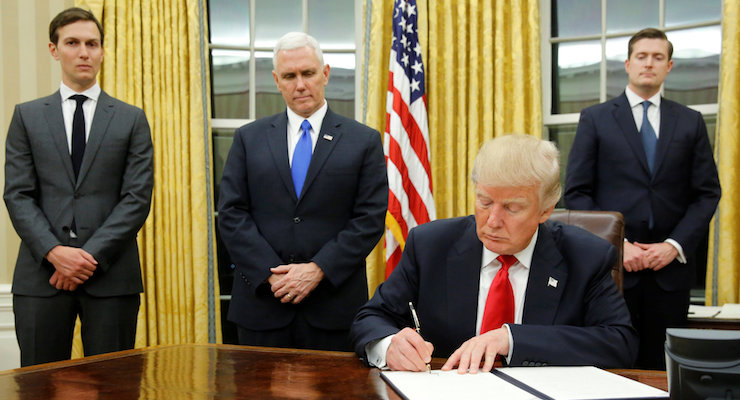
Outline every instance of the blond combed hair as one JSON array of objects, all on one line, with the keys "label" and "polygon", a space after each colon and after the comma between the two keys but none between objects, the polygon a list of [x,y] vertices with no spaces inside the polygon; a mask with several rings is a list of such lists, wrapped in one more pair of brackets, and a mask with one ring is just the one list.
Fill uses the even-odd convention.
[{"label": "blond combed hair", "polygon": [[557,147],[551,142],[523,134],[508,134],[488,140],[484,143],[478,153],[472,170],[471,177],[473,183],[486,186],[503,187],[538,187],[540,203],[543,210],[552,207],[557,203],[561,196],[559,154]]}]

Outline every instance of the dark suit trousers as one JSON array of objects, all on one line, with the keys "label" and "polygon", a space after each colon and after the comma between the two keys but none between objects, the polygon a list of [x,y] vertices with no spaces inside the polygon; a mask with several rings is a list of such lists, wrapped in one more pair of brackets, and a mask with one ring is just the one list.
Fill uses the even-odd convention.
[{"label": "dark suit trousers", "polygon": [[301,314],[297,313],[294,319],[287,327],[271,330],[258,331],[247,329],[241,326],[237,326],[239,344],[242,345],[308,349],[319,350],[352,351],[349,340],[349,329],[343,330],[325,330],[311,326]]},{"label": "dark suit trousers", "polygon": [[[640,343],[638,357],[634,367],[642,369],[649,369],[666,370],[664,346],[666,327],[685,327],[687,323],[687,316],[690,299],[689,290],[666,291],[660,288],[655,279],[655,273],[651,269],[637,272],[624,272],[631,274],[635,273],[641,275],[638,284],[633,287],[624,290],[624,296],[632,318],[632,322],[640,337]],[[671,268],[670,264],[665,268]]]},{"label": "dark suit trousers", "polygon": [[14,295],[13,300],[16,333],[21,353],[21,367],[69,359],[71,355],[74,326],[78,314],[81,321],[81,330],[83,346],[85,356],[134,348],[137,317],[140,301],[140,294],[106,297],[95,297],[88,295],[82,288],[73,292],[61,291],[50,297],[42,297]]}]

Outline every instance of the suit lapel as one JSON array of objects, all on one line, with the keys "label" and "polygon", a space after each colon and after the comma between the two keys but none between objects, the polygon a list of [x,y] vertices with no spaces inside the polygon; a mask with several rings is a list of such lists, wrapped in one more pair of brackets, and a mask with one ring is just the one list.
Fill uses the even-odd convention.
[{"label": "suit lapel", "polygon": [[660,114],[660,123],[659,138],[657,144],[654,165],[654,171],[653,176],[657,175],[662,162],[668,150],[669,145],[673,138],[676,130],[677,114],[672,105],[664,99],[661,99]]},{"label": "suit lapel", "polygon": [[333,150],[336,144],[341,138],[342,134],[341,127],[341,122],[338,121],[335,114],[328,108],[323,121],[321,130],[318,135],[316,146],[311,159],[302,191],[302,193],[306,193],[309,189],[312,183],[318,175],[329,156]]},{"label": "suit lapel", "polygon": [[532,259],[526,291],[522,322],[526,324],[534,324],[551,325],[555,318],[561,296],[567,285],[568,272],[561,254],[557,248],[551,232],[544,224],[540,224],[538,236]]},{"label": "suit lapel", "polygon": [[288,158],[287,129],[287,114],[286,112],[277,115],[271,124],[271,131],[267,132],[266,139],[269,149],[274,161],[276,169],[287,191],[291,195],[293,200],[297,202],[297,196],[294,187],[290,169],[290,163]]},{"label": "suit lapel", "polygon": [[83,181],[88,171],[100,148],[106,134],[110,122],[115,112],[114,102],[110,96],[101,90],[98,100],[86,145],[78,177],[76,186],[79,186]]},{"label": "suit lapel", "polygon": [[63,167],[71,183],[74,185],[75,181],[74,175],[64,122],[62,111],[61,99],[61,95],[58,91],[47,97],[44,102],[45,109],[44,113],[49,129],[48,131],[55,146],[58,150]]},{"label": "suit lapel", "polygon": [[453,246],[447,258],[446,278],[449,283],[447,296],[446,313],[450,319],[450,326],[459,327],[469,337],[475,335],[478,301],[478,293],[483,247],[477,236],[473,216],[466,218],[470,223],[464,234]]},{"label": "suit lapel", "polygon": [[625,138],[633,152],[635,157],[646,172],[650,174],[649,166],[648,166],[644,148],[640,134],[637,129],[631,107],[625,93],[624,93],[614,101],[615,106],[613,114]]}]

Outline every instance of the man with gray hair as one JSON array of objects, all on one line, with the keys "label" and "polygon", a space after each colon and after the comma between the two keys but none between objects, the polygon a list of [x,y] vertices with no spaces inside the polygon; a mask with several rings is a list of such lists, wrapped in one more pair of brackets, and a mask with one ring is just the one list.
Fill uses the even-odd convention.
[{"label": "man with gray hair", "polygon": [[255,121],[238,129],[225,165],[220,191],[218,220],[221,236],[235,267],[232,297],[227,318],[238,325],[239,344],[331,350],[349,350],[348,331],[354,314],[367,299],[366,257],[382,235],[388,195],[386,170],[380,135],[377,131],[330,111],[323,91],[329,80],[330,67],[324,63],[321,50],[315,39],[305,33],[291,32],[279,39],[274,50],[274,80],[286,103],[287,111]]},{"label": "man with gray hair", "polygon": [[[369,365],[396,370],[424,371],[432,356],[449,358],[441,369],[449,370],[457,366],[460,373],[490,371],[498,354],[509,366],[572,365],[594,365],[604,368],[623,368],[631,365],[636,355],[637,339],[627,308],[609,273],[618,253],[611,244],[577,227],[547,221],[560,197],[558,149],[551,143],[526,135],[507,135],[485,142],[477,156],[472,174],[475,191],[475,215],[434,221],[420,226],[410,232],[400,263],[355,318],[350,334],[356,351]],[[422,328],[421,335],[409,326],[414,326],[409,301],[414,305]]]}]

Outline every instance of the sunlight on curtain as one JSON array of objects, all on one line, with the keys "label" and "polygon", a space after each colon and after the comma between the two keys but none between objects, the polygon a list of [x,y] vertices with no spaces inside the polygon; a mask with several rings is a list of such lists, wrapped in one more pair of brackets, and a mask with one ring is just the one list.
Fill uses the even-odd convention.
[{"label": "sunlight on curtain", "polygon": [[[419,18],[419,37],[422,47],[426,76],[434,195],[438,219],[469,214],[473,212],[473,189],[469,176],[473,161],[481,144],[492,137],[515,132],[542,136],[540,45],[539,34],[539,4],[537,0],[486,1],[472,0],[418,0]],[[392,0],[365,0],[365,46],[363,78],[363,122],[383,133],[385,126],[385,106],[391,33]],[[368,279],[371,293],[383,279],[384,269],[382,242],[368,260]]]},{"label": "sunlight on curtain", "polygon": [[722,36],[722,50],[720,66],[719,107],[715,153],[722,190],[722,195],[717,212],[710,226],[710,236],[706,283],[706,305],[720,305],[740,302],[740,265],[737,261],[740,257],[740,245],[736,242],[740,234],[740,179],[737,174],[740,169],[740,142],[737,137],[740,130],[740,83],[737,78],[740,74],[740,3],[733,0],[725,0],[723,9]]},{"label": "sunlight on curtain", "polygon": [[139,234],[139,242],[145,291],[142,298],[137,330],[136,347],[164,344],[221,342],[219,291],[215,255],[212,188],[210,169],[211,161],[208,80],[206,38],[206,0],[185,0],[176,2],[108,0],[77,0],[74,4],[92,10],[104,26],[105,35],[104,42],[105,56],[99,80],[101,87],[111,95],[144,109],[150,123],[154,148],[155,185],[150,215]]}]

